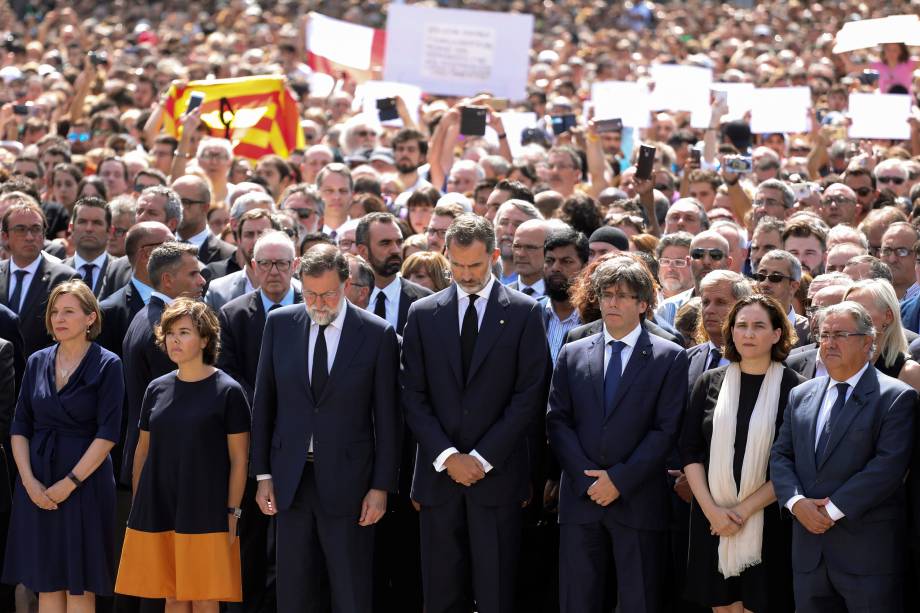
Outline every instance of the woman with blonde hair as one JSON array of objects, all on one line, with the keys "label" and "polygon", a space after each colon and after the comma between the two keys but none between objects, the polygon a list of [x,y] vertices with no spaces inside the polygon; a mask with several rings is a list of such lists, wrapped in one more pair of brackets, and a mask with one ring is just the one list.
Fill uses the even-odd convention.
[{"label": "woman with blonde hair", "polygon": [[436,292],[446,288],[451,284],[450,266],[448,260],[439,253],[428,251],[422,251],[411,254],[403,263],[401,273],[404,278]]}]

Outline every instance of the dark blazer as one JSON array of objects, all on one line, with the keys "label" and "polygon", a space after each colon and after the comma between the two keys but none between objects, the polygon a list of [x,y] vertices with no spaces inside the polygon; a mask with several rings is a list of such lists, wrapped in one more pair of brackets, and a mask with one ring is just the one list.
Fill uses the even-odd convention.
[{"label": "dark blazer", "polygon": [[24,373],[25,365],[24,342],[20,327],[20,321],[16,313],[3,304],[0,304],[0,338],[11,343],[13,348],[15,375],[15,381],[18,386],[21,382]]},{"label": "dark blazer", "polygon": [[[221,349],[218,357],[217,366],[236,380],[244,390],[251,405],[256,382],[257,370],[266,316],[259,289],[230,301],[220,309],[219,315],[221,338]],[[294,304],[302,303],[301,291],[294,290]]]},{"label": "dark blazer", "polygon": [[691,388],[700,376],[706,371],[711,359],[710,348],[708,343],[702,343],[687,349],[688,367],[688,383]]},{"label": "dark blazer", "polygon": [[794,329],[798,339],[794,347],[799,347],[807,345],[813,342],[811,336],[809,319],[806,317],[795,313],[795,318]]},{"label": "dark blazer", "polygon": [[[676,441],[687,394],[687,354],[680,346],[650,334],[644,328],[622,374],[611,411],[606,416],[603,402],[605,337],[600,334],[564,345],[558,357],[550,391],[546,421],[550,445],[563,468],[559,492],[559,523],[582,524],[600,521],[606,514],[622,525],[639,530],[666,530],[669,524],[670,508],[666,461]],[[595,480],[582,472],[587,469],[605,469],[622,496],[607,508],[595,504],[585,493]]]},{"label": "dark blazer", "polygon": [[[803,347],[801,350],[790,353],[786,361],[788,366],[803,376],[808,379],[813,378],[816,373],[816,365],[819,349],[817,343]],[[917,362],[920,357],[920,336],[909,331],[905,330],[905,335],[907,336],[909,344],[908,353],[911,359]]]},{"label": "dark blazer", "polygon": [[101,302],[100,306],[102,313],[102,331],[97,341],[103,347],[121,357],[123,348],[123,343],[128,329],[136,314],[145,306],[139,292],[133,283],[129,283]]},{"label": "dark blazer", "polygon": [[129,283],[133,275],[133,267],[126,256],[122,256],[117,258],[111,258],[107,268],[107,274],[105,278],[105,283],[101,289],[98,299],[103,300],[110,296]]},{"label": "dark blazer", "polygon": [[[601,332],[603,328],[603,320],[599,319],[592,322],[574,328],[568,332],[564,340],[564,344],[592,336]],[[649,334],[659,337],[679,345],[683,345],[683,339],[679,336],[674,335],[650,320],[644,320],[643,325]]]},{"label": "dark blazer", "polygon": [[792,566],[796,572],[810,572],[824,559],[828,568],[854,575],[901,573],[903,563],[905,502],[904,477],[910,461],[914,438],[914,424],[918,393],[902,382],[884,375],[870,365],[861,378],[835,421],[825,452],[818,459],[815,452],[816,422],[830,380],[828,376],[813,379],[792,390],[781,429],[771,453],[771,478],[781,508],[796,494],[815,499],[829,498],[845,516],[823,535],[812,534],[794,521]]},{"label": "dark blazer", "polygon": [[[19,384],[16,380],[14,349],[12,342],[0,338],[0,444],[6,445],[10,435],[10,428],[16,403]],[[0,478],[0,483],[4,482],[5,478]],[[5,466],[1,467],[5,471]]]},{"label": "dark blazer", "polygon": [[[463,382],[456,285],[416,301],[410,309],[403,337],[402,403],[410,427],[418,442],[411,498],[432,507],[464,495],[480,505],[502,505],[527,500],[530,496],[530,459],[527,432],[544,411],[549,360],[549,352],[542,321],[542,309],[537,302],[521,293],[507,288],[496,280],[492,288],[479,331],[467,379]],[[475,450],[494,467],[485,477],[469,488],[454,482],[445,471],[437,472],[432,463],[450,446],[465,454]]]},{"label": "dark blazer", "polygon": [[[97,299],[101,299],[103,289],[111,290],[118,280],[116,277],[120,271],[112,268],[111,264],[115,261],[112,257],[107,255],[101,271],[96,271],[94,287],[92,288],[93,292]],[[75,257],[71,256],[63,260],[63,263],[77,271],[82,278],[83,271],[76,268]],[[112,293],[110,290],[107,295]]]},{"label": "dark blazer", "polygon": [[[23,350],[26,358],[36,351],[49,346],[53,343],[52,337],[48,334],[45,323],[45,315],[48,298],[53,288],[68,280],[81,278],[81,275],[68,266],[54,262],[42,254],[40,263],[19,311],[20,327],[24,344]],[[10,260],[2,260],[0,264],[0,304],[11,308],[8,301],[10,284]]]},{"label": "dark blazer", "polygon": [[47,254],[60,260],[63,260],[66,256],[66,247],[60,242],[53,242],[46,239],[44,243],[43,251]]},{"label": "dark blazer", "polygon": [[130,486],[132,481],[133,461],[139,435],[139,423],[143,398],[149,384],[152,380],[175,370],[176,366],[162,350],[155,344],[154,327],[159,321],[166,306],[160,298],[153,296],[147,305],[139,311],[132,321],[125,335],[122,351],[127,401],[126,434],[124,438],[124,456],[121,473],[121,481],[123,485]]},{"label": "dark blazer", "polygon": [[[396,330],[398,335],[402,335],[406,322],[410,306],[414,302],[419,299],[432,294],[432,291],[418,284],[399,277],[401,289],[397,325]],[[371,305],[368,310],[373,311],[373,306]]]},{"label": "dark blazer", "polygon": [[265,323],[257,373],[253,410],[251,475],[271,474],[279,511],[287,510],[292,503],[306,465],[310,436],[313,440],[316,488],[324,511],[335,516],[359,516],[362,500],[370,488],[394,492],[397,487],[402,422],[397,400],[398,345],[393,326],[345,301],[346,315],[330,377],[320,398],[314,399],[309,384],[307,352],[311,322],[303,305],[292,305],[272,311]]},{"label": "dark blazer", "polygon": [[205,279],[209,282],[241,270],[236,258],[236,253],[234,250],[234,254],[224,259],[213,261],[205,266],[201,273]]},{"label": "dark blazer", "polygon": [[198,257],[199,261],[206,265],[223,260],[229,259],[233,259],[237,248],[233,245],[222,240],[219,237],[209,234],[205,241],[199,246]]},{"label": "dark blazer", "polygon": [[920,333],[920,293],[911,298],[900,303],[901,318],[904,328],[915,333]]}]

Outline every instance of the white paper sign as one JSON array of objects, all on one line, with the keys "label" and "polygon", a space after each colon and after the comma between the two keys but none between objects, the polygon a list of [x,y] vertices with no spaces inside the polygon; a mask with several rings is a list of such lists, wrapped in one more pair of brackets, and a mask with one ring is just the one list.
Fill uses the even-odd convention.
[{"label": "white paper sign", "polygon": [[371,62],[371,53],[374,35],[374,29],[325,16],[319,13],[311,12],[307,24],[307,50],[315,54],[324,57],[333,62],[361,70],[369,70]]},{"label": "white paper sign", "polygon": [[916,15],[909,14],[892,16],[881,18],[846,22],[836,36],[836,41],[833,52],[842,53],[865,48],[870,48],[886,43],[897,43],[902,42],[909,45],[920,45],[920,18]]},{"label": "white paper sign", "polygon": [[694,66],[676,65],[653,65],[650,70],[650,75],[655,84],[651,96],[650,105],[653,110],[667,110],[699,112],[709,108],[710,90],[712,82],[712,73],[711,69]]},{"label": "white paper sign", "polygon": [[594,109],[594,119],[599,120],[620,118],[625,126],[640,128],[646,128],[650,126],[650,117],[649,94],[647,87],[641,83],[629,81],[606,81],[593,83],[591,91],[591,103]]},{"label": "white paper sign", "polygon": [[754,91],[752,102],[751,132],[760,134],[773,133],[803,133],[809,131],[808,110],[811,106],[811,97],[809,87],[797,87],[759,88]]},{"label": "white paper sign", "polygon": [[[422,92],[419,87],[411,85],[381,81],[368,81],[357,86],[355,94],[355,106],[361,109],[364,116],[372,118],[373,124],[380,125],[379,117],[376,103],[378,99],[389,98],[400,96],[406,104],[408,112],[415,122],[419,122],[418,111],[421,100]],[[402,126],[401,118],[382,122],[386,126]]]},{"label": "white paper sign", "polygon": [[[538,123],[537,115],[532,112],[523,112],[508,111],[499,113],[509,146],[513,157],[518,157],[522,152],[521,136],[524,129],[536,127]],[[496,147],[500,144],[497,134],[491,127],[487,127],[485,137],[488,142]]]},{"label": "white paper sign", "polygon": [[734,121],[743,119],[744,115],[752,110],[755,87],[753,83],[713,83],[710,88],[714,91],[726,92],[729,111],[727,115],[723,117],[723,121]]},{"label": "white paper sign", "polygon": [[910,128],[908,121],[911,110],[911,99],[910,95],[858,93],[851,93],[849,99],[849,116],[852,122],[848,134],[850,138],[906,140],[910,138]]},{"label": "white paper sign", "polygon": [[525,98],[530,49],[534,22],[532,15],[400,5],[390,5],[388,12],[384,80],[415,85],[430,93],[446,95],[469,96],[486,91],[498,97],[520,100]]}]

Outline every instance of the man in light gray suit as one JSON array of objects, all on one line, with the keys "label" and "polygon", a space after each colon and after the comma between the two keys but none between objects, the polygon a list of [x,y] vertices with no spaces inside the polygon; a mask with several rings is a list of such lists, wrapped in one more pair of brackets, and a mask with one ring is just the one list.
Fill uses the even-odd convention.
[{"label": "man in light gray suit", "polygon": [[270,212],[263,209],[254,209],[245,213],[241,218],[236,232],[239,251],[243,256],[246,263],[245,268],[212,280],[207,289],[204,300],[213,309],[217,312],[227,303],[236,298],[249,293],[258,288],[257,274],[253,267],[253,253],[256,241],[263,235],[273,230],[281,230],[280,226],[273,220]]},{"label": "man in light gray suit", "polygon": [[868,312],[856,302],[846,301],[827,307],[820,323],[820,354],[829,376],[815,378],[791,390],[781,429],[771,453],[771,477],[778,502],[795,517],[791,552],[797,613],[852,611],[895,613],[903,610],[902,580],[906,549],[906,495],[903,481],[911,459],[918,394],[909,385],[878,372],[871,363],[877,335]]}]

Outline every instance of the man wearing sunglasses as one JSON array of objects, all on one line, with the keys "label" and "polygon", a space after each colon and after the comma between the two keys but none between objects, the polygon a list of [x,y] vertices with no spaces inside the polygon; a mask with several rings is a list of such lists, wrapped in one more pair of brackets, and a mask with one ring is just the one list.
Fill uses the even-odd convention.
[{"label": "man wearing sunglasses", "polygon": [[872,210],[873,206],[879,195],[876,183],[875,178],[869,170],[857,164],[851,164],[842,176],[843,183],[852,190],[856,194],[857,202],[860,207],[863,215],[867,212]]},{"label": "man wearing sunglasses", "polygon": [[287,188],[282,195],[280,202],[280,209],[289,215],[298,223],[300,236],[321,231],[323,227],[323,216],[325,208],[323,201],[315,187],[306,183],[300,183]]},{"label": "man wearing sunglasses", "polygon": [[798,337],[795,347],[803,346],[811,342],[809,320],[804,316],[796,313],[791,305],[797,291],[800,285],[802,273],[802,265],[792,254],[786,251],[777,249],[769,252],[761,259],[757,271],[753,276],[759,291],[764,294],[775,298],[782,306]]},{"label": "man wearing sunglasses", "polygon": [[708,230],[695,235],[691,242],[689,253],[686,260],[690,268],[694,283],[693,287],[664,301],[655,314],[672,326],[673,325],[677,310],[692,298],[699,295],[699,286],[702,279],[710,272],[718,270],[730,269],[733,260],[729,254],[729,245],[727,240],[717,232]]},{"label": "man wearing sunglasses", "polygon": [[897,197],[902,198],[906,197],[910,186],[908,182],[908,171],[901,160],[892,158],[882,161],[875,167],[874,172],[876,184],[879,190],[888,189],[894,193]]}]

